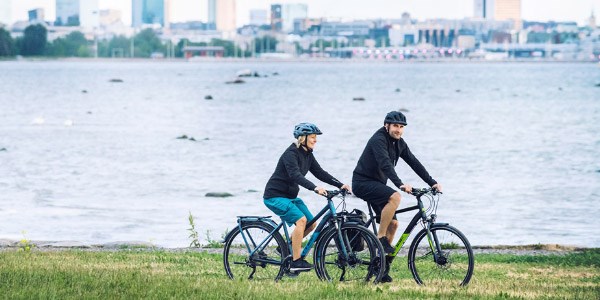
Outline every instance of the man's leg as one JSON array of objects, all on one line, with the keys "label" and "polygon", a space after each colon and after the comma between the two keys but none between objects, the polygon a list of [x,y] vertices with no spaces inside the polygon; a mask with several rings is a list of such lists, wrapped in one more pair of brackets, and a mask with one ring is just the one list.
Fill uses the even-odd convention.
[{"label": "man's leg", "polygon": [[[390,197],[387,203],[382,210],[381,215],[381,219],[377,237],[380,238],[388,235],[388,227],[390,224],[396,211],[400,204],[401,198],[400,194],[398,192],[394,192]],[[388,238],[388,242],[392,240]],[[394,231],[395,234],[395,228]]]},{"label": "man's leg", "polygon": [[300,258],[301,254],[301,248],[302,240],[304,236],[305,228],[307,221],[306,217],[302,217],[302,218],[297,221],[296,220],[295,226],[296,225],[291,235],[292,243],[293,256],[293,260],[296,260]]},{"label": "man's leg", "polygon": [[398,221],[394,219],[393,218],[389,224],[387,231],[385,235],[390,243],[391,245],[394,238],[399,225],[398,226]]}]

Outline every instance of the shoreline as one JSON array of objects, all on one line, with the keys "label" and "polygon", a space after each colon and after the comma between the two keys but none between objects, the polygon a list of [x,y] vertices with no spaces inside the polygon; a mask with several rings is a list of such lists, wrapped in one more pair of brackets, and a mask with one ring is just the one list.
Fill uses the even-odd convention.
[{"label": "shoreline", "polygon": [[[91,244],[74,241],[23,241],[4,239],[0,239],[0,252],[9,251],[13,250],[17,251],[29,246],[31,251],[53,252],[54,251],[67,251],[74,250],[95,252],[112,251],[154,251],[177,252],[203,252],[211,254],[221,254],[224,248],[220,247],[164,247],[141,241],[118,241],[99,244]],[[580,252],[597,248],[593,247],[584,247],[571,245],[553,244],[528,244],[526,245],[476,245],[472,246],[473,250],[475,254],[497,254],[520,255],[561,255]],[[406,256],[409,248],[408,245],[401,249],[399,256]]]},{"label": "shoreline", "polygon": [[215,58],[217,57],[188,59],[182,58],[163,58],[159,59],[147,58],[110,58],[104,57],[96,58],[92,57],[88,58],[78,57],[25,57],[15,58],[1,58],[0,63],[5,62],[118,62],[157,63],[188,63],[193,64],[200,63],[305,63],[309,62],[320,63],[327,63],[370,64],[454,64],[469,63],[478,64],[517,63],[567,63],[598,64],[599,62],[595,60],[564,60],[542,59],[514,59],[496,60],[474,59],[463,58],[455,59],[413,59],[405,60],[351,59],[329,58],[228,58]]}]

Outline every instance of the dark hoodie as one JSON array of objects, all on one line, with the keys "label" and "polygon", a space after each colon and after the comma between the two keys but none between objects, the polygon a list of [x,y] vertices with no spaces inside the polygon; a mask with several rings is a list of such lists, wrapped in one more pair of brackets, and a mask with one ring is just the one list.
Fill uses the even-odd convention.
[{"label": "dark hoodie", "polygon": [[353,182],[368,181],[378,181],[385,184],[389,178],[397,188],[403,185],[401,180],[396,173],[394,168],[397,164],[399,156],[410,166],[421,179],[431,186],[437,183],[429,174],[424,167],[412,153],[406,143],[402,138],[396,140],[390,136],[385,127],[382,127],[370,138],[361,156],[353,173]]},{"label": "dark hoodie", "polygon": [[316,185],[304,177],[309,171],[319,180],[340,188],[343,184],[325,171],[320,166],[313,155],[312,151],[307,151],[302,147],[297,148],[296,144],[292,143],[281,156],[274,172],[267,183],[263,197],[266,199],[276,197],[281,197],[293,199],[297,197],[300,185],[311,191],[315,189]]}]

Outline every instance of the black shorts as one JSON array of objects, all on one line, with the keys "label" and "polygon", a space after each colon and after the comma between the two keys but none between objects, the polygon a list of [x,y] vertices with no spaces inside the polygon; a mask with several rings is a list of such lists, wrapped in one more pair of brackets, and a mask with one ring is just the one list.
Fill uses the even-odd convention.
[{"label": "black shorts", "polygon": [[[354,195],[362,199],[371,205],[376,215],[376,220],[378,224],[380,221],[381,212],[384,207],[389,201],[390,197],[398,191],[380,182],[376,181],[352,181],[352,190]],[[396,216],[394,215],[393,219],[396,219]]]}]

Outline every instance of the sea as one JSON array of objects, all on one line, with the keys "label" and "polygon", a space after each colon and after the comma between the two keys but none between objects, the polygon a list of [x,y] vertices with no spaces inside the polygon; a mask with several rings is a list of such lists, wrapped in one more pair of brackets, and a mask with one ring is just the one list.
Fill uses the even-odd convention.
[{"label": "sea", "polygon": [[[322,131],[313,154],[324,169],[344,183],[351,184],[352,172],[368,140],[381,126],[388,111],[403,110],[408,121],[403,137],[417,158],[443,187],[437,210],[438,222],[449,223],[462,231],[474,245],[560,244],[600,248],[600,67],[593,63],[531,62],[401,62],[310,61],[235,61],[100,60],[0,61],[0,239],[47,241],[76,241],[90,245],[122,241],[139,241],[173,249],[190,246],[190,214],[202,243],[221,240],[224,233],[236,226],[236,215],[274,215],[263,205],[262,192],[283,151],[294,141],[292,133],[295,123],[314,122]],[[395,169],[402,181],[415,187],[427,186],[401,159]],[[302,188],[299,196],[315,214],[327,203],[324,198]],[[351,195],[345,201],[346,209],[366,209],[365,202]],[[415,197],[402,193],[401,208],[416,204]],[[252,73],[239,84],[230,84],[240,71]],[[398,215],[401,231],[412,217],[412,213]],[[334,189],[309,174],[307,178],[319,186]],[[206,197],[207,193],[231,193],[231,197]],[[344,207],[337,199],[338,210]]]}]

